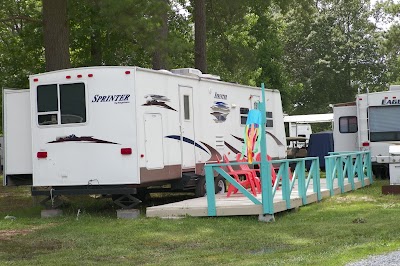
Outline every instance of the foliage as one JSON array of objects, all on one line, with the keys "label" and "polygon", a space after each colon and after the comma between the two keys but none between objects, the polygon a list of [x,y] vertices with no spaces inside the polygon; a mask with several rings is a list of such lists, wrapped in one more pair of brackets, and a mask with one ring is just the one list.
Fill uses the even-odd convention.
[{"label": "foliage", "polygon": [[370,91],[383,90],[386,84],[385,76],[386,68],[384,56],[381,52],[380,45],[381,34],[377,31],[376,27],[370,20],[371,13],[369,1],[333,1],[318,1],[316,6],[312,1],[305,5],[299,4],[289,12],[286,19],[287,23],[286,34],[286,66],[291,78],[290,82],[294,92],[295,98],[293,105],[294,111],[299,113],[322,112],[330,111],[328,105],[334,103],[353,101],[358,89],[366,91],[367,87]]},{"label": "foliage", "polygon": [[[187,35],[188,30],[185,24],[186,20],[169,7],[164,6],[163,2],[158,0],[146,1],[137,1],[125,0],[121,1],[101,0],[88,0],[82,1],[70,0],[70,9],[72,38],[73,42],[71,46],[72,54],[72,61],[75,66],[106,65],[135,65],[143,67],[151,68],[151,57],[154,51],[161,44],[157,42],[157,36],[156,32],[161,22],[159,18],[160,12],[168,7],[169,11],[169,20],[170,32],[167,45],[170,55],[170,65],[176,66],[172,59],[179,58],[176,65],[182,65],[179,61],[185,58],[190,58],[187,54],[188,44],[191,40]],[[100,59],[93,58],[91,53],[95,45],[101,53]]]},{"label": "foliage", "polygon": [[41,5],[39,1],[29,0],[23,0],[19,1],[11,0],[5,0],[0,3],[0,87],[19,88],[28,88],[28,82],[27,75],[44,71],[44,58],[42,44],[41,19]]},{"label": "foliage", "polygon": [[[400,65],[398,40],[400,36],[399,15],[400,5],[392,0],[380,1],[373,10],[369,0],[318,0],[285,1],[271,0],[249,0],[241,1],[219,0],[206,0],[208,72],[219,75],[226,81],[259,86],[264,81],[268,88],[279,89],[282,94],[285,112],[291,114],[327,112],[329,103],[352,101],[358,89],[376,91],[386,89],[387,83],[400,82]],[[167,54],[165,63],[169,68],[190,67],[194,65],[194,48],[193,1],[183,0],[151,0],[147,1],[131,0],[68,0],[68,13],[70,21],[70,46],[71,62],[73,67],[100,65],[134,65],[151,68],[153,53],[162,48]],[[41,0],[5,0],[0,3],[0,86],[6,87],[28,88],[27,75],[44,71],[44,55],[42,25]],[[168,11],[168,38],[160,43],[157,33],[162,22],[160,15]],[[380,26],[382,22],[392,22],[391,27],[385,30]]]}]

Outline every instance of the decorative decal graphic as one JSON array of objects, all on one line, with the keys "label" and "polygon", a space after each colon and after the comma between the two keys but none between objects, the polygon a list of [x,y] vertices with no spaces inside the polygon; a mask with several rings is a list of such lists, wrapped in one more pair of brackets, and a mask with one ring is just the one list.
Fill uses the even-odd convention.
[{"label": "decorative decal graphic", "polygon": [[231,145],[225,141],[224,143],[233,153],[237,154],[242,153],[240,151],[236,149]]},{"label": "decorative decal graphic", "polygon": [[220,153],[215,149],[211,146],[203,142],[200,142],[209,149],[211,153],[211,157],[210,158],[207,162],[211,162],[222,161],[222,157]]},{"label": "decorative decal graphic", "polygon": [[213,103],[215,104],[210,108],[216,111],[225,112],[229,112],[230,110],[230,109],[227,103],[219,101],[217,101]]},{"label": "decorative decal graphic", "polygon": [[230,112],[230,108],[227,103],[219,101],[215,101],[212,107],[210,108],[214,111],[213,112],[209,113],[215,117],[214,121],[217,123],[221,123],[226,121],[227,117],[228,116]]},{"label": "decorative decal graphic", "polygon": [[[209,154],[210,153],[201,146],[197,143],[196,143],[192,140],[188,138],[184,137],[183,136],[182,141],[188,143],[192,145],[194,145],[204,151]],[[181,140],[181,136],[177,135],[168,135],[170,136],[165,136],[165,138],[168,138],[177,140]]]},{"label": "decorative decal graphic", "polygon": [[243,143],[244,143],[244,139],[233,135],[231,133],[231,136],[240,141]]},{"label": "decorative decal graphic", "polygon": [[214,122],[215,121],[216,123],[225,122],[226,120],[226,116],[227,118],[228,113],[215,112],[211,112],[213,113],[209,113],[214,116],[215,116]]},{"label": "decorative decal graphic", "polygon": [[49,143],[53,143],[72,142],[81,142],[92,143],[111,144],[115,144],[120,145],[120,144],[108,141],[98,139],[94,138],[91,136],[87,136],[77,137],[76,135],[72,134],[71,135],[57,138],[55,141],[47,142]]},{"label": "decorative decal graphic", "polygon": [[141,106],[157,106],[171,110],[176,111],[178,111],[166,104],[166,102],[168,102],[171,100],[165,96],[152,94],[150,94],[145,96],[146,102],[146,103]]}]

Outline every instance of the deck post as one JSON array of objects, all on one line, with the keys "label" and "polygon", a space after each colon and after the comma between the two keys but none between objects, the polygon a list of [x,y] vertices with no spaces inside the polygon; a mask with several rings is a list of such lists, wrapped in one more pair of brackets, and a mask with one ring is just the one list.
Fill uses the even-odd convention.
[{"label": "deck post", "polygon": [[207,204],[208,216],[216,216],[216,206],[215,195],[214,190],[215,192],[214,177],[213,170],[212,166],[205,165],[205,170],[206,188]]},{"label": "deck post", "polygon": [[353,167],[353,155],[348,155],[347,160],[347,171],[348,181],[349,181],[351,185],[351,189],[354,190],[355,190],[354,176]]},{"label": "deck post", "polygon": [[269,214],[274,215],[274,210],[272,190],[272,184],[270,168],[270,164],[267,160],[267,154],[266,131],[266,108],[265,87],[263,82],[261,85],[262,101],[259,105],[259,109],[261,113],[261,123],[260,127],[261,137],[260,144],[261,148],[260,149],[261,155],[260,166],[260,170],[262,193],[262,198],[263,214]]},{"label": "deck post", "polygon": [[341,193],[344,193],[344,187],[343,164],[342,156],[338,157],[336,157],[336,166],[338,178],[338,185],[341,191]]},{"label": "deck post", "polygon": [[334,195],[333,186],[333,176],[332,172],[333,168],[332,163],[333,159],[331,157],[327,156],[325,158],[326,176],[327,190],[328,188],[330,192],[330,196],[332,196]]},{"label": "deck post", "polygon": [[361,180],[361,184],[363,188],[365,186],[364,181],[364,162],[363,157],[365,156],[361,153],[358,153],[357,156],[359,158],[358,163],[358,178],[360,182]]},{"label": "deck post", "polygon": [[[288,209],[292,208],[290,206],[290,190],[289,171],[289,162],[287,161],[283,163],[282,163],[280,167],[283,167],[282,182],[282,199],[285,200],[286,204],[286,208]],[[277,181],[277,183],[279,179],[279,175]]]},{"label": "deck post", "polygon": [[305,172],[305,160],[301,160],[303,161],[298,162],[299,166],[298,173],[298,193],[302,200],[303,205],[306,205],[307,203],[306,191]]},{"label": "deck post", "polygon": [[368,162],[367,165],[367,172],[370,183],[371,185],[373,182],[372,172],[371,159],[371,153],[369,152],[368,151],[366,155],[367,157]]},{"label": "deck post", "polygon": [[[317,159],[313,159],[312,165],[313,169],[312,168],[313,174],[313,187],[314,193],[317,193],[317,198],[319,202],[322,198],[321,194],[320,181],[320,176],[319,161],[319,157],[315,158]],[[310,170],[311,172],[311,169]]]}]

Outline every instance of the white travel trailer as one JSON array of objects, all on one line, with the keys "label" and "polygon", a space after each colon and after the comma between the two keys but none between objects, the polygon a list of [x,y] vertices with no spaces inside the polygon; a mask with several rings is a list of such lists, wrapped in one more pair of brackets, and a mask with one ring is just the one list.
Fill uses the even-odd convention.
[{"label": "white travel trailer", "polygon": [[[198,196],[204,194],[204,164],[220,160],[225,153],[232,161],[237,153],[242,151],[244,128],[249,110],[256,107],[261,97],[261,89],[218,81],[194,69],[180,69],[169,71],[158,71],[134,67],[90,67],[86,68],[70,69],[29,76],[30,90],[4,90],[5,176],[4,185],[33,184],[32,195],[39,195],[51,191],[52,195],[85,193],[94,194],[135,194],[137,189],[162,185],[171,189],[197,189]],[[276,90],[266,90],[268,154],[275,158],[285,158],[286,143],[280,92]]]},{"label": "white travel trailer", "polygon": [[[388,177],[390,172],[391,183],[396,183],[400,184],[400,173],[399,154],[389,151],[394,150],[393,146],[400,145],[400,85],[394,85],[387,91],[370,93],[358,94],[355,102],[334,105],[334,147],[335,151],[347,151],[370,150],[374,174],[377,176]],[[398,178],[398,182],[393,180]]]}]

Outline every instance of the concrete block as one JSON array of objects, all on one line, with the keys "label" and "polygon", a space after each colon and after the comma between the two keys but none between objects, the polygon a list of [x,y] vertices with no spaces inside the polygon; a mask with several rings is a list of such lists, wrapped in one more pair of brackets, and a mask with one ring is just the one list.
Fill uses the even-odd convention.
[{"label": "concrete block", "polygon": [[45,209],[47,210],[42,210],[41,213],[41,218],[49,218],[58,217],[63,215],[63,211],[60,209]]},{"label": "concrete block", "polygon": [[268,214],[259,214],[258,220],[261,222],[275,222],[275,220],[274,215]]},{"label": "concrete block", "polygon": [[124,219],[136,219],[140,217],[140,210],[136,209],[119,209],[121,210],[117,210],[117,218]]}]

